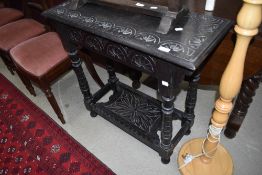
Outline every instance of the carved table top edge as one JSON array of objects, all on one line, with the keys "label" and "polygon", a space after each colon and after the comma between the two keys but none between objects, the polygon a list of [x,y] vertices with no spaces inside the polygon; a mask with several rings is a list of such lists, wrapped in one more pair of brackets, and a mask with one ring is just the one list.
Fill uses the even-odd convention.
[{"label": "carved table top edge", "polygon": [[[232,21],[203,14],[191,13],[190,18],[193,18],[197,23],[202,20],[209,20],[210,24],[204,22],[202,27],[199,27],[202,31],[191,38],[186,37],[187,41],[186,44],[173,40],[167,40],[165,39],[171,35],[158,37],[156,33],[147,33],[132,27],[126,27],[120,26],[111,22],[96,19],[94,16],[86,16],[77,11],[70,10],[66,8],[68,2],[59,5],[44,12],[43,15],[48,18],[80,29],[104,38],[111,40],[116,40],[116,42],[135,49],[156,57],[163,60],[182,67],[194,72],[198,68],[208,55],[230,29],[234,25]],[[208,37],[202,34],[205,33],[211,32],[212,38],[208,41]],[[119,37],[120,33],[123,35],[132,35],[132,38]],[[161,47],[168,48],[169,52],[160,51]],[[79,23],[79,20],[86,23],[85,25]],[[113,33],[117,32],[118,37]],[[162,37],[165,40],[161,41]],[[204,47],[203,45],[204,42],[206,42]]]}]

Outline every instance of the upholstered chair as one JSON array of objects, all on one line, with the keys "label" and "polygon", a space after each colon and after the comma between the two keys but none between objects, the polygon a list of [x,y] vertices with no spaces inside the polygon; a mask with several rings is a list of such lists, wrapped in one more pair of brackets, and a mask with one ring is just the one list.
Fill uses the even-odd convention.
[{"label": "upholstered chair", "polygon": [[20,11],[15,9],[9,8],[0,8],[0,27],[4,25],[17,20],[22,18],[23,17],[23,13]]},{"label": "upholstered chair", "polygon": [[[13,24],[8,24],[3,27],[3,29],[0,28],[0,37],[6,35],[6,38],[0,40],[0,51],[2,50],[13,64],[9,67],[9,71],[15,70],[24,84],[28,90],[32,95],[37,96],[31,83],[32,82],[40,88],[45,94],[48,100],[61,122],[64,124],[65,122],[63,115],[51,90],[51,86],[60,76],[64,74],[71,69],[70,59],[67,58],[68,56],[62,45],[61,41],[58,35],[54,32],[50,32],[43,34],[45,30],[38,31],[39,35],[36,35],[28,37],[21,42],[14,42],[19,39],[15,35],[16,40],[12,38],[12,33],[16,31],[16,34],[23,33],[22,37],[28,35],[22,30],[29,29],[31,34],[36,33],[35,30],[31,30],[31,26],[21,28],[19,32],[14,29],[16,28]],[[83,55],[86,66],[94,80],[101,86],[104,85],[100,78],[95,70],[90,57],[86,55]],[[30,1],[25,0],[22,2],[30,4],[24,4],[24,6],[32,7],[39,11],[44,10],[48,7],[44,4],[39,4],[39,6],[35,3],[29,3]],[[35,21],[32,19],[24,19],[16,22],[16,25],[23,21]],[[9,31],[8,30],[11,25],[12,25],[13,29]],[[27,11],[26,14],[32,14],[31,12]],[[4,44],[7,40],[8,45]],[[44,25],[40,24],[43,29]],[[37,8],[42,6],[44,8]],[[22,39],[18,40],[21,41]]]},{"label": "upholstered chair", "polygon": [[[0,27],[12,22],[13,22],[20,19],[24,16],[23,12],[20,11],[12,8],[8,8],[2,7],[4,8],[0,8]],[[10,63],[6,60],[4,60],[5,63],[9,70],[13,73],[12,68],[11,70]],[[0,43],[2,39],[3,38],[0,38]]]},{"label": "upholstered chair", "polygon": [[63,115],[51,90],[51,83],[64,73],[71,68],[71,66],[67,53],[64,49],[62,45],[61,41],[58,35],[54,32],[49,32],[44,34],[30,39],[19,44],[10,50],[10,55],[16,66],[17,71],[22,75],[24,84],[30,93],[35,96],[36,95],[33,87],[31,81],[35,83],[45,94],[49,102],[53,108],[61,122],[64,124],[65,122]]},{"label": "upholstered chair", "polygon": [[15,68],[9,56],[9,52],[11,48],[24,41],[33,37],[40,35],[46,31],[45,26],[32,19],[23,19],[13,22],[9,23],[0,27],[0,55],[2,58],[7,67],[12,74],[14,74]]}]

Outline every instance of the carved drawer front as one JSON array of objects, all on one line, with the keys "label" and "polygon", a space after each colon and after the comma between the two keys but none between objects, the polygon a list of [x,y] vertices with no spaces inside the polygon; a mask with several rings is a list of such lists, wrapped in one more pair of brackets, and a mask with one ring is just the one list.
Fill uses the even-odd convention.
[{"label": "carved drawer front", "polygon": [[111,59],[117,62],[119,62],[134,68],[138,70],[152,74],[156,73],[156,58],[153,57],[136,50],[120,44],[115,43],[104,38],[89,34],[86,32],[79,30],[75,29],[71,29],[69,36],[71,41],[78,45],[83,46],[89,50],[110,58]]}]

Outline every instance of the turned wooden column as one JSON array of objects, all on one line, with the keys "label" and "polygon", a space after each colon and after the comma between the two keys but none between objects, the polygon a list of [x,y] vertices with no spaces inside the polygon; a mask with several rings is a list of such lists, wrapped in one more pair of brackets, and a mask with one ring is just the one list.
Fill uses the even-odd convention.
[{"label": "turned wooden column", "polygon": [[[232,100],[238,93],[240,89],[243,77],[244,64],[248,46],[252,37],[258,33],[258,27],[261,22],[261,10],[262,0],[244,0],[244,3],[237,17],[237,25],[234,27],[237,34],[237,41],[231,58],[222,76],[219,92],[220,92],[220,98],[216,102],[214,111],[211,120],[211,124],[209,128],[207,138],[203,139],[194,139],[188,142],[181,148],[178,159],[179,166],[181,167],[180,172],[187,175],[229,175],[233,174],[233,164],[231,156],[225,148],[220,143],[219,145],[221,131],[228,121],[228,116],[232,108]],[[186,165],[184,165],[184,157],[189,154],[192,155],[198,155],[195,159]]]}]

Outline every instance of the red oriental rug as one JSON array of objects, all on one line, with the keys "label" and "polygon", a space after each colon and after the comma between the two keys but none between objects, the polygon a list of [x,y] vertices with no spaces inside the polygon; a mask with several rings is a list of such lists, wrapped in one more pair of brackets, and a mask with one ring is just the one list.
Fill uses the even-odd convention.
[{"label": "red oriental rug", "polygon": [[111,175],[115,174],[93,155],[76,141],[68,134],[46,114],[26,97],[0,73],[0,174],[21,175],[27,174],[36,175],[44,175],[48,174],[59,175]]}]

